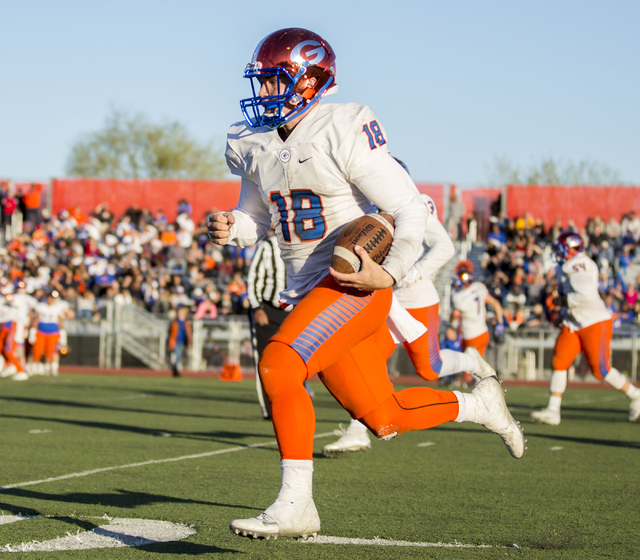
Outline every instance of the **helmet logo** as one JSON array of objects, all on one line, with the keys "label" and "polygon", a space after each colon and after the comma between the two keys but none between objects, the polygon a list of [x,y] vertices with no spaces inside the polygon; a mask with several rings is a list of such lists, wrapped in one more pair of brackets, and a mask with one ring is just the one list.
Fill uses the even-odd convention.
[{"label": "helmet logo", "polygon": [[290,57],[291,61],[299,64],[305,61],[309,61],[309,65],[317,65],[324,59],[327,53],[324,47],[319,42],[312,40],[308,40],[300,43],[292,49]]}]

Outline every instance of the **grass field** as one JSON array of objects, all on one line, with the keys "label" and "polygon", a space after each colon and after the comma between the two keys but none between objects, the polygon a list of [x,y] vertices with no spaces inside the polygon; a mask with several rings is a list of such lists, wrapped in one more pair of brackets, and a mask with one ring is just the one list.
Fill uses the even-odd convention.
[{"label": "grass field", "polygon": [[[0,525],[0,547],[81,534],[105,523],[97,517],[161,520],[193,526],[197,533],[181,541],[126,548],[18,553],[24,558],[80,558],[227,557],[307,559],[378,558],[616,558],[640,558],[640,425],[627,423],[627,399],[616,391],[568,390],[561,426],[537,426],[528,420],[529,411],[546,403],[546,389],[510,388],[506,399],[526,430],[529,452],[521,461],[512,460],[498,437],[472,424],[451,424],[424,432],[406,434],[391,442],[374,442],[371,452],[331,460],[320,456],[321,447],[335,436],[316,438],[315,497],[325,536],[432,543],[460,543],[474,548],[313,544],[290,540],[254,541],[233,536],[227,526],[232,518],[257,516],[276,497],[280,480],[279,458],[270,423],[261,420],[252,382],[226,384],[211,380],[65,376],[36,379],[23,383],[0,380],[0,510],[6,515],[43,516]],[[319,384],[314,382],[318,434],[331,432],[348,417]],[[48,480],[99,469],[110,469],[74,477]],[[155,460],[163,462],[116,468]]]}]

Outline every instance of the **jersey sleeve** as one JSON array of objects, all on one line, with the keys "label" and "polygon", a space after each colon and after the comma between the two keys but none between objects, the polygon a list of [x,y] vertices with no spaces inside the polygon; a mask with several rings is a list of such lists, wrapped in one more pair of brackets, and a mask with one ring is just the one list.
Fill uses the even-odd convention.
[{"label": "jersey sleeve", "polygon": [[423,245],[429,246],[429,251],[424,254],[413,266],[405,279],[405,283],[412,283],[425,278],[433,280],[438,272],[455,254],[455,248],[451,239],[444,227],[437,218],[434,207],[433,213],[427,204],[430,215],[430,217],[426,225]]},{"label": "jersey sleeve", "polygon": [[392,247],[382,266],[397,282],[404,278],[416,260],[422,244],[425,225],[429,217],[426,206],[421,201],[417,188],[407,173],[390,155],[387,144],[386,131],[368,108],[363,107],[354,119],[338,150],[336,158],[347,180],[363,193],[367,198],[381,210],[392,215],[395,223],[395,229]]},{"label": "jersey sleeve", "polygon": [[241,182],[241,188],[238,205],[232,212],[236,222],[231,226],[229,243],[237,246],[244,247],[255,244],[266,236],[271,226],[271,222],[269,210],[263,201],[257,185],[248,179],[244,177]]}]

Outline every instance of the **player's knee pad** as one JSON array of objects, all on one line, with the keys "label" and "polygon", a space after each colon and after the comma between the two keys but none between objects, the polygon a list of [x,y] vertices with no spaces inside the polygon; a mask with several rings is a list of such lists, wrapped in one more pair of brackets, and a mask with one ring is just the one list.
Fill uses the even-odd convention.
[{"label": "player's knee pad", "polygon": [[287,393],[291,391],[293,387],[299,384],[301,386],[307,376],[307,369],[301,357],[292,348],[285,344],[277,341],[273,341],[268,344],[263,352],[259,362],[259,372],[263,387],[270,399],[281,393]]},{"label": "player's knee pad", "polygon": [[395,419],[400,409],[400,407],[395,397],[396,392],[375,409],[359,419],[376,437],[384,439],[390,439],[398,435],[399,429],[395,423]]}]

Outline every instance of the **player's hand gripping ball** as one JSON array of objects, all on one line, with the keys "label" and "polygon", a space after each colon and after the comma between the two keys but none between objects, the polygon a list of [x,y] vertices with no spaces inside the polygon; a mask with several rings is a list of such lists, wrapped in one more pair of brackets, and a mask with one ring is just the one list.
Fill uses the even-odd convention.
[{"label": "player's hand gripping ball", "polygon": [[377,264],[382,264],[391,247],[394,230],[394,221],[392,216],[386,213],[365,215],[350,222],[343,227],[336,240],[333,251],[331,267],[338,272],[347,274],[360,272],[361,264],[360,258],[354,253],[354,247],[357,245],[365,249],[370,258]]}]

